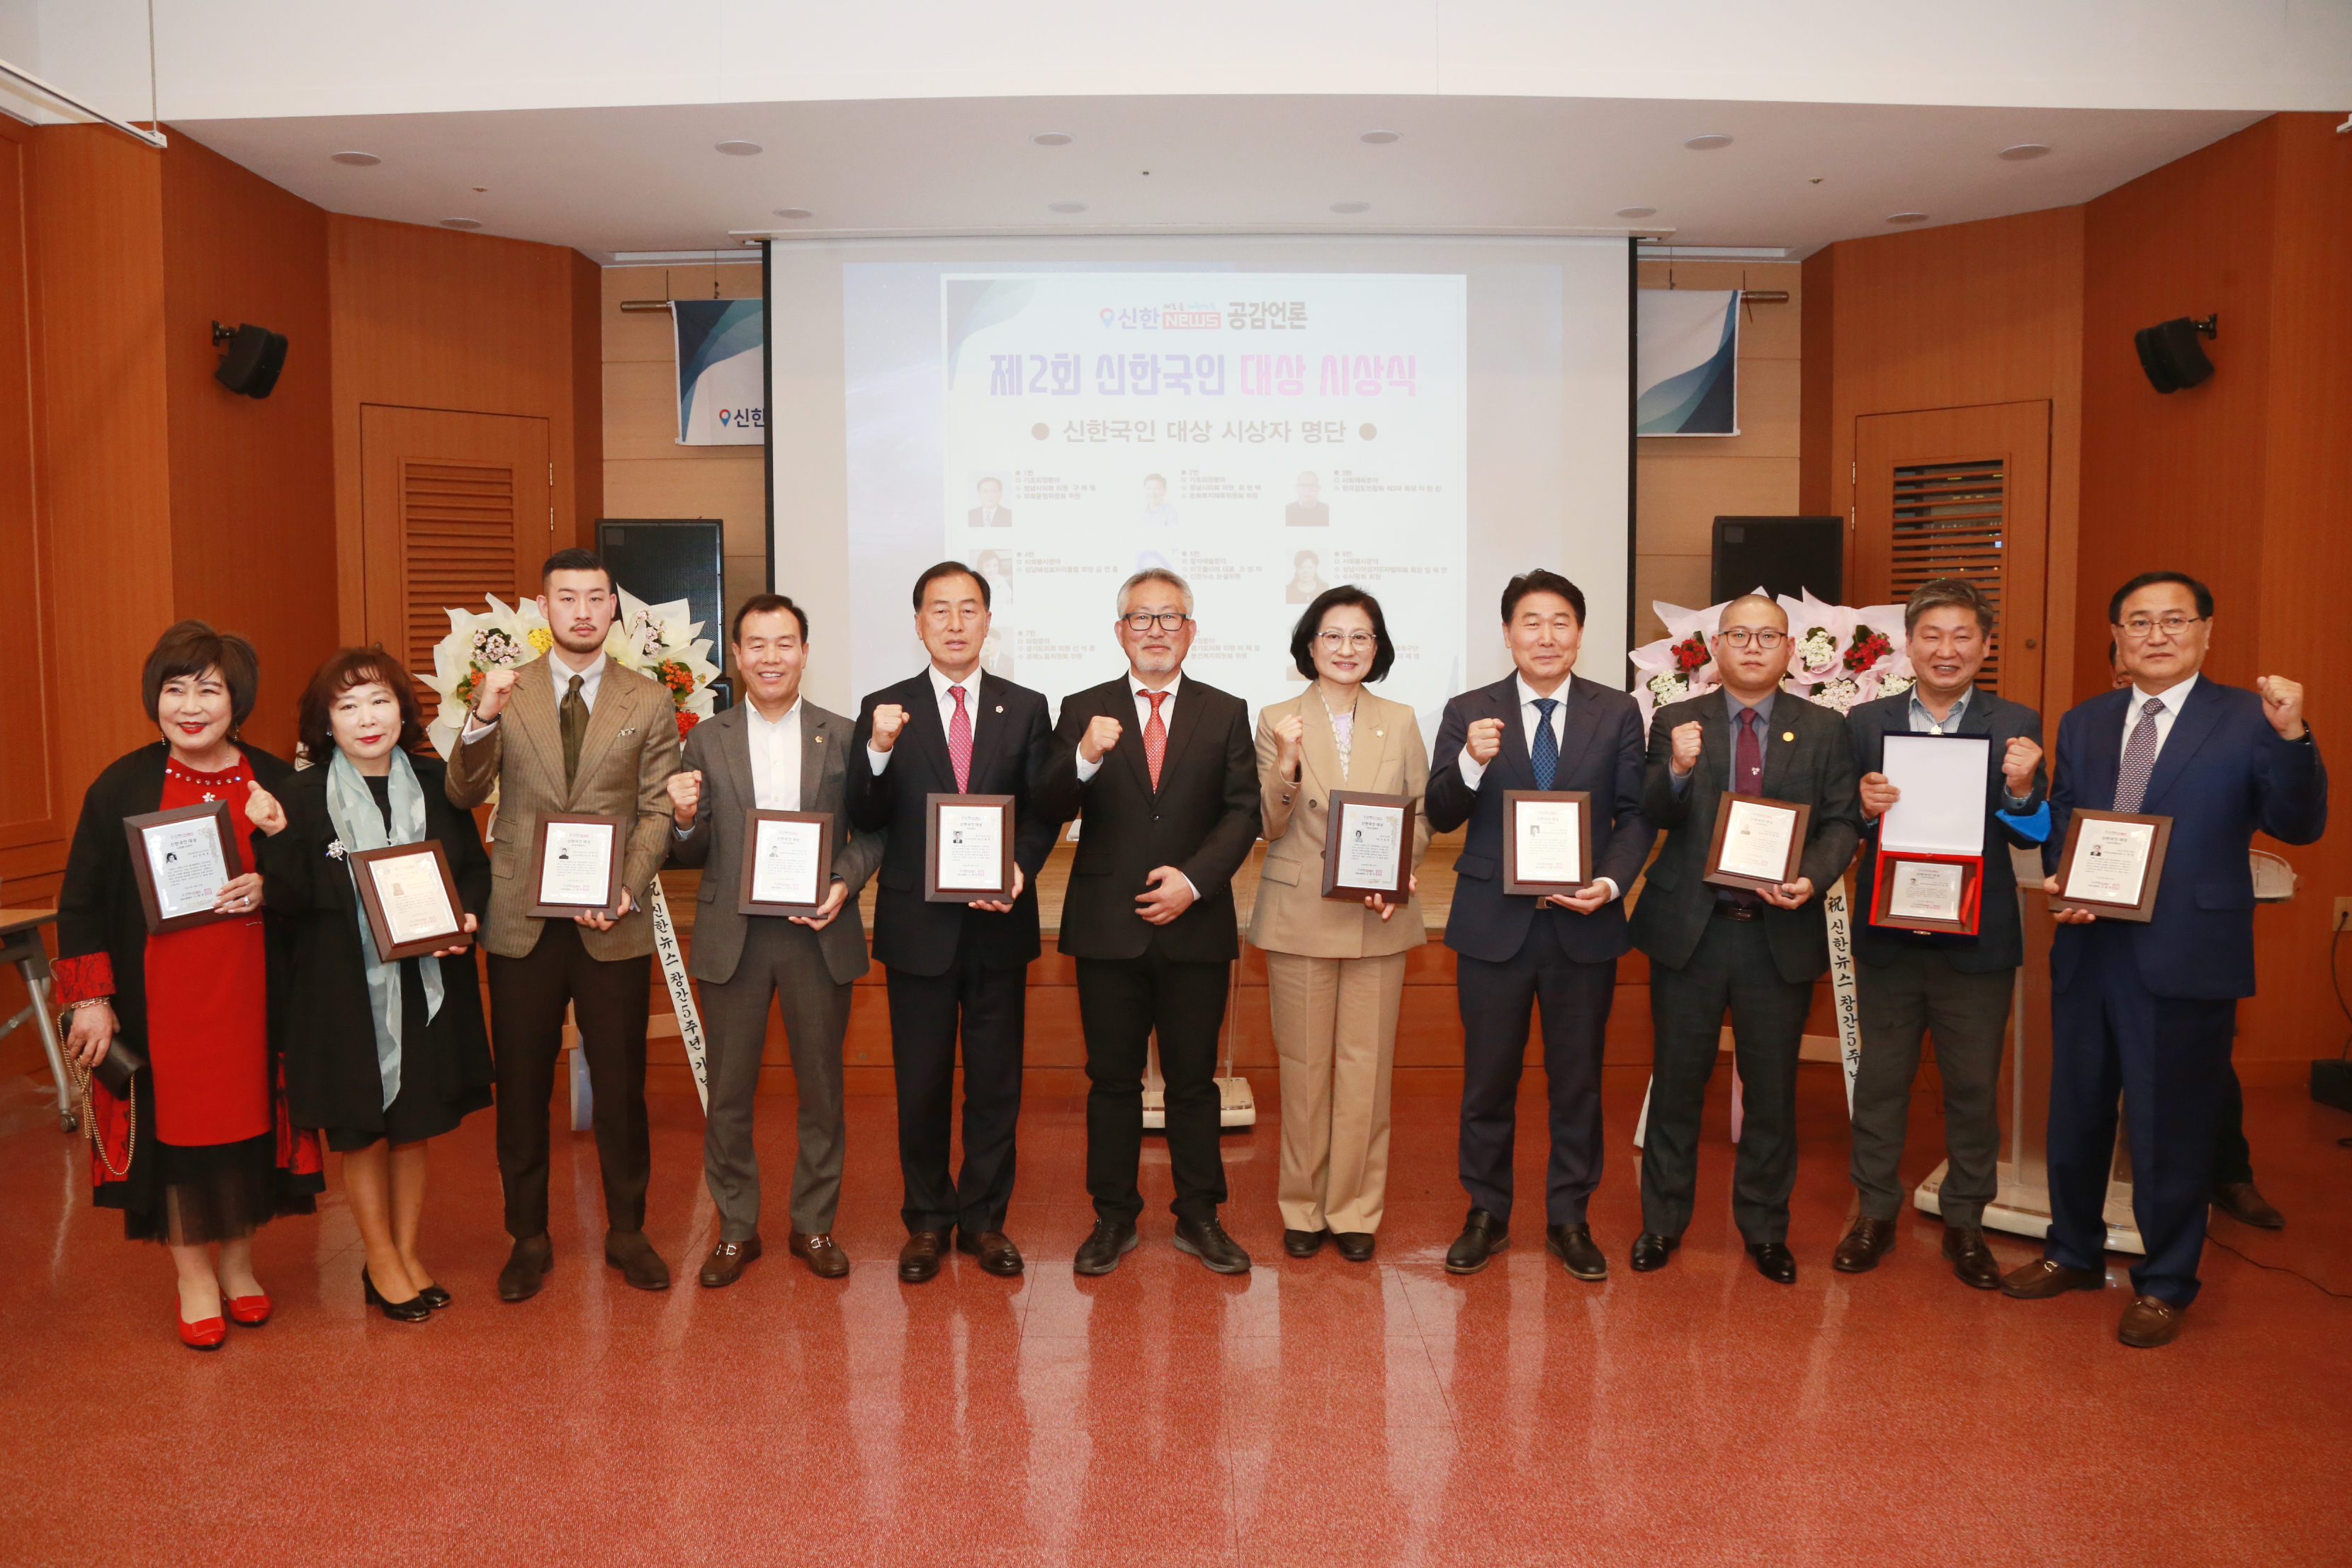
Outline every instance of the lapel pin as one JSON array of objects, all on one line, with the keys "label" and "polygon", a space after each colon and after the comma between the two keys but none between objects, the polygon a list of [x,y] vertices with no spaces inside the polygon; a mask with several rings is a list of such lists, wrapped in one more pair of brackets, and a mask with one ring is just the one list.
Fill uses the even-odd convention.
[{"label": "lapel pin", "polygon": [[1793,743],[1795,737],[1792,731],[1783,731],[1781,737],[1784,742]]},{"label": "lapel pin", "polygon": [[814,743],[820,745],[824,744],[824,737],[820,733],[814,737]]},{"label": "lapel pin", "polygon": [[1001,716],[1004,711],[1003,705],[996,705],[993,711]]}]

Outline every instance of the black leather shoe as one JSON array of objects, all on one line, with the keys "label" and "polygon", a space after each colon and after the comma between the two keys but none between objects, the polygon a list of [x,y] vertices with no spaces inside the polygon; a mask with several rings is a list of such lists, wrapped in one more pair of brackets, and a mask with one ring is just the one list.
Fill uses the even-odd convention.
[{"label": "black leather shoe", "polygon": [[545,1274],[551,1269],[552,1255],[551,1239],[545,1232],[536,1237],[518,1239],[514,1243],[508,1261],[499,1274],[497,1288],[500,1300],[509,1303],[521,1301],[534,1295],[541,1290]]},{"label": "black leather shoe", "polygon": [[1283,1245],[1289,1258],[1304,1260],[1316,1256],[1331,1234],[1328,1228],[1307,1231],[1285,1228],[1283,1234]]},{"label": "black leather shoe", "polygon": [[1954,1275],[1964,1283],[1980,1290],[1998,1290],[2001,1282],[2001,1273],[1997,1261],[1990,1251],[1982,1228],[1975,1226],[1948,1226],[1945,1228],[1942,1244],[1942,1255],[1953,1264]]},{"label": "black leather shoe", "polygon": [[610,1230],[605,1239],[604,1254],[608,1265],[621,1270],[630,1286],[654,1292],[668,1289],[672,1281],[668,1269],[642,1231]]},{"label": "black leather shoe", "polygon": [[1135,1225],[1098,1219],[1089,1235],[1077,1249],[1073,1261],[1074,1273],[1085,1276],[1099,1276],[1114,1271],[1124,1255],[1139,1245],[1139,1234]]},{"label": "black leather shoe", "polygon": [[2217,1183],[2210,1196],[2211,1205],[2243,1224],[2272,1230],[2284,1229],[2284,1215],[2266,1199],[2252,1181]]},{"label": "black leather shoe", "polygon": [[1376,1249],[1376,1238],[1373,1233],[1359,1232],[1334,1233],[1333,1239],[1336,1248],[1344,1260],[1353,1262],[1362,1262],[1370,1260]]},{"label": "black leather shoe", "polygon": [[927,1282],[939,1273],[948,1231],[919,1230],[910,1234],[898,1257],[898,1277],[905,1283]]},{"label": "black leather shoe", "polygon": [[1473,1207],[1466,1217],[1464,1229],[1447,1251],[1444,1265],[1447,1272],[1458,1275],[1473,1274],[1486,1268],[1493,1254],[1508,1247],[1507,1224],[1486,1210]]},{"label": "black leather shoe", "polygon": [[426,1321],[431,1316],[431,1309],[420,1294],[398,1302],[387,1301],[374,1287],[364,1264],[362,1274],[364,1299],[368,1305],[375,1306],[384,1317],[392,1321],[413,1323]]},{"label": "black leather shoe", "polygon": [[1836,1248],[1832,1260],[1833,1269],[1840,1272],[1857,1273],[1874,1270],[1881,1259],[1893,1249],[1895,1239],[1895,1220],[1860,1216]]},{"label": "black leather shoe", "polygon": [[1179,1219],[1176,1225],[1173,1240],[1178,1250],[1198,1257],[1211,1271],[1225,1274],[1248,1272],[1252,1265],[1250,1256],[1226,1233],[1218,1220],[1213,1218],[1202,1220]]},{"label": "black leather shoe", "polygon": [[428,1308],[436,1311],[448,1307],[454,1299],[447,1290],[436,1283],[421,1288],[418,1298],[425,1301]]},{"label": "black leather shoe", "polygon": [[1024,1271],[1024,1260],[1016,1246],[999,1229],[976,1234],[960,1228],[956,1239],[957,1249],[978,1258],[980,1266],[984,1271],[1002,1277],[1016,1277]]},{"label": "black leather shoe", "polygon": [[1607,1275],[1607,1264],[1604,1256],[1593,1241],[1588,1225],[1549,1225],[1546,1234],[1546,1250],[1562,1261],[1568,1272],[1577,1279],[1591,1281],[1605,1281]]},{"label": "black leather shoe", "polygon": [[1793,1254],[1785,1244],[1777,1242],[1749,1243],[1748,1250],[1754,1261],[1758,1272],[1769,1281],[1785,1285],[1795,1283],[1797,1270]]},{"label": "black leather shoe", "polygon": [[1632,1248],[1630,1259],[1631,1267],[1637,1272],[1654,1271],[1664,1267],[1671,1254],[1679,1248],[1679,1238],[1667,1238],[1645,1230],[1638,1236]]}]

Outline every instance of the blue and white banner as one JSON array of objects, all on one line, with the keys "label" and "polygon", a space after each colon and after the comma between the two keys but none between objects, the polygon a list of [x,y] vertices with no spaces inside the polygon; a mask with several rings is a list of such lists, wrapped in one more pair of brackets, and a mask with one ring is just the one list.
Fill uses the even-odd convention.
[{"label": "blue and white banner", "polygon": [[1727,436],[1739,434],[1737,413],[1737,371],[1739,290],[1638,290],[1638,358],[1635,429],[1641,436]]},{"label": "blue and white banner", "polygon": [[767,438],[762,371],[764,332],[762,300],[673,300],[679,414],[678,444],[760,444]]}]

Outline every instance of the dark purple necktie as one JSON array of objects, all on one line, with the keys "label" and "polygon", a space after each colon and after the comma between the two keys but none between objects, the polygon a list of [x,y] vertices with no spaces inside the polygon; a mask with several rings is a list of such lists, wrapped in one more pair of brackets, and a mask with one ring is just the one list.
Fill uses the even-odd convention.
[{"label": "dark purple necktie", "polygon": [[1754,708],[1741,708],[1737,715],[1739,726],[1736,754],[1737,793],[1760,794],[1761,759],[1761,743],[1757,730],[1761,717]]}]

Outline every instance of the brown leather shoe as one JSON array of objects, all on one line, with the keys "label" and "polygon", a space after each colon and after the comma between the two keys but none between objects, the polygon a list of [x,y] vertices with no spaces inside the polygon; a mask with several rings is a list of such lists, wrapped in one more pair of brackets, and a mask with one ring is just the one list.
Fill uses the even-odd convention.
[{"label": "brown leather shoe", "polygon": [[1017,1277],[1024,1271],[1024,1260],[1017,1248],[1003,1232],[994,1230],[975,1234],[959,1228],[955,1243],[959,1250],[976,1257],[983,1270],[1001,1277]]},{"label": "brown leather shoe", "polygon": [[1981,1226],[1945,1226],[1941,1249],[1943,1256],[1952,1263],[1954,1274],[1960,1281],[1976,1289],[1994,1290],[2001,1287],[2001,1276],[1998,1263],[1990,1250]]},{"label": "brown leather shoe", "polygon": [[2183,1309],[2156,1297],[2142,1294],[2122,1314],[2117,1336],[2120,1343],[2131,1348],[2157,1348],[2170,1343],[2179,1333],[2183,1316]]},{"label": "brown leather shoe", "polygon": [[642,1231],[608,1231],[605,1240],[605,1258],[609,1265],[622,1270],[628,1283],[638,1289],[656,1291],[668,1290],[672,1280],[666,1262],[660,1258]]},{"label": "brown leather shoe", "polygon": [[939,1273],[945,1242],[949,1233],[945,1231],[919,1230],[910,1234],[898,1257],[898,1277],[905,1283],[927,1282]]},{"label": "brown leather shoe", "polygon": [[2252,1182],[2249,1181],[2217,1184],[2210,1196],[2211,1206],[2244,1224],[2270,1230],[2284,1229],[2284,1215],[2263,1197]]},{"label": "brown leather shoe", "polygon": [[788,1249],[790,1254],[806,1260],[812,1272],[821,1278],[836,1279],[845,1277],[850,1272],[850,1261],[846,1253],[835,1242],[829,1232],[807,1233],[793,1230],[789,1233]]},{"label": "brown leather shoe", "polygon": [[2104,1270],[2073,1270],[2045,1258],[2030,1263],[2002,1277],[2000,1287],[2008,1297],[2027,1300],[2049,1300],[2072,1290],[2102,1290],[2105,1285]]},{"label": "brown leather shoe", "polygon": [[1893,1249],[1895,1241],[1895,1222],[1890,1218],[1865,1217],[1858,1217],[1835,1250],[1832,1261],[1834,1270],[1841,1272],[1858,1273],[1874,1270],[1881,1259]]},{"label": "brown leather shoe", "polygon": [[525,1300],[540,1291],[545,1275],[551,1268],[551,1240],[543,1231],[536,1237],[517,1239],[512,1246],[509,1259],[499,1276],[497,1289],[501,1301],[511,1303]]},{"label": "brown leather shoe", "polygon": [[739,1240],[721,1239],[701,1267],[698,1276],[698,1283],[705,1288],[720,1288],[736,1282],[750,1261],[761,1256],[763,1247],[757,1234]]}]

